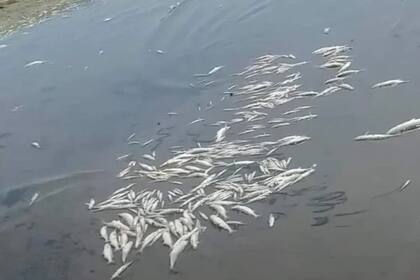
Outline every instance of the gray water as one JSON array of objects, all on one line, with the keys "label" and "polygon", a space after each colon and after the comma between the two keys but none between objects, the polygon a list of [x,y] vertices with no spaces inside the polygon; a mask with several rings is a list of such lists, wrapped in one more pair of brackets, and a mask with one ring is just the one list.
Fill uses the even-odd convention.
[{"label": "gray water", "polygon": [[[268,230],[266,219],[245,219],[247,226],[230,236],[210,228],[201,238],[199,251],[187,251],[177,263],[178,273],[169,273],[167,251],[158,246],[149,249],[125,275],[125,279],[367,279],[419,279],[420,238],[419,205],[417,198],[420,194],[420,162],[419,135],[414,133],[382,142],[368,143],[353,142],[352,138],[365,132],[385,131],[396,124],[420,115],[419,75],[420,41],[420,2],[388,0],[256,1],[247,0],[213,1],[187,0],[168,16],[168,9],[176,1],[94,1],[41,24],[0,40],[0,44],[8,44],[0,53],[0,262],[1,279],[107,279],[117,267],[105,264],[101,257],[102,245],[97,230],[108,214],[90,214],[83,205],[91,197],[101,198],[122,185],[114,175],[126,165],[114,159],[120,155],[131,152],[139,154],[152,150],[154,146],[127,145],[126,138],[135,132],[140,142],[167,135],[157,148],[158,156],[166,157],[170,145],[193,145],[197,139],[205,140],[214,134],[214,127],[186,128],[185,124],[199,117],[197,106],[205,107],[210,100],[217,102],[232,80],[230,74],[251,63],[252,58],[268,53],[292,53],[303,60],[319,62],[310,52],[322,46],[345,44],[352,46],[355,67],[367,70],[353,79],[354,92],[315,100],[313,112],[320,118],[280,132],[279,136],[298,134],[312,136],[311,142],[285,150],[295,159],[295,165],[309,166],[318,163],[317,172],[286,197],[281,196],[256,206],[258,211],[267,214],[271,211],[283,213],[273,230]],[[204,89],[189,87],[196,82],[192,74],[206,72],[218,65],[227,65],[217,76],[218,84]],[[343,198],[332,210],[319,213],[314,205],[319,197],[335,194]],[[394,78],[409,79],[410,84],[374,92],[369,88],[374,83]],[[308,85],[318,89],[329,76],[327,72],[313,69],[304,75]],[[398,188],[408,178],[414,183],[403,192],[372,198]],[[40,192],[40,201],[28,209],[28,201],[35,191]],[[216,109],[206,112],[206,118],[216,120],[224,118]],[[38,59],[47,60],[46,64],[25,69],[24,64]],[[323,226],[315,226],[315,217],[329,221]],[[41,149],[30,147],[32,141],[39,141]],[[322,32],[325,27],[331,27],[331,33],[326,35]],[[167,116],[170,111],[180,112],[180,116]],[[156,49],[165,50],[164,54],[155,53]],[[114,18],[107,23],[102,20],[108,17]],[[17,112],[11,110],[16,106],[22,106]],[[340,216],[356,211],[360,214]]]}]

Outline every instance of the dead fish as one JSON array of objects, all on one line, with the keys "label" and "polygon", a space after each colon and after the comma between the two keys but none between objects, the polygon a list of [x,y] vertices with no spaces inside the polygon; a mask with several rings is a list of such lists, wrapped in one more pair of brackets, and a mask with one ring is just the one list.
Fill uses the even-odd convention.
[{"label": "dead fish", "polygon": [[[186,247],[189,243],[187,240],[182,240],[178,240],[174,245],[170,253],[170,269],[173,270],[174,268],[175,263],[179,255]],[[183,237],[179,238],[181,239]]]},{"label": "dead fish", "polygon": [[212,69],[206,74],[194,74],[195,77],[206,77],[216,73],[217,72],[223,68],[225,67],[223,66],[217,66]]},{"label": "dead fish", "polygon": [[103,255],[105,259],[106,259],[108,263],[113,263],[113,252],[110,244],[109,243],[105,243],[103,251]]},{"label": "dead fish", "polygon": [[218,130],[216,134],[216,138],[215,142],[219,142],[225,139],[226,133],[230,128],[229,126],[226,126]]},{"label": "dead fish", "polygon": [[95,200],[94,199],[90,199],[90,201],[84,205],[87,205],[88,206],[88,210],[90,210],[94,207],[95,203]]},{"label": "dead fish", "polygon": [[210,215],[210,217],[209,218],[212,223],[218,227],[225,230],[229,232],[230,234],[234,232],[230,226],[222,219],[219,217],[215,215]]},{"label": "dead fish", "polygon": [[388,130],[387,134],[400,134],[407,131],[416,129],[420,127],[420,119],[416,119],[414,118],[410,120],[402,123]]},{"label": "dead fish", "polygon": [[0,49],[6,48],[8,45],[4,44],[0,44]]},{"label": "dead fish", "polygon": [[111,276],[111,280],[113,280],[120,277],[125,270],[134,262],[132,261],[129,262],[123,265],[115,271],[115,273]]},{"label": "dead fish", "polygon": [[34,194],[30,200],[29,205],[30,206],[32,206],[35,202],[39,196],[39,193],[37,192],[35,193]]},{"label": "dead fish", "polygon": [[113,220],[113,221],[107,223],[105,222],[104,224],[109,227],[118,229],[124,231],[128,231],[131,229],[126,225],[121,222],[122,221],[117,220]]},{"label": "dead fish", "polygon": [[268,222],[270,228],[274,226],[275,221],[275,217],[274,214],[270,213],[269,217]]},{"label": "dead fish", "polygon": [[128,136],[127,140],[128,142],[132,140],[136,135],[136,133],[133,133],[129,136]]},{"label": "dead fish", "polygon": [[169,112],[167,113],[170,117],[171,116],[179,115],[179,113],[175,112]]},{"label": "dead fish", "polygon": [[411,184],[411,180],[407,180],[400,188],[399,191],[401,192],[405,189]]},{"label": "dead fish", "polygon": [[31,61],[33,62],[27,63],[24,67],[26,68],[37,65],[45,64],[47,62],[43,60],[37,60],[35,61]]},{"label": "dead fish", "polygon": [[248,215],[252,216],[256,218],[260,216],[256,214],[253,209],[250,208],[246,206],[240,205],[236,205],[232,207],[231,208],[231,209],[236,210],[245,214]]},{"label": "dead fish", "polygon": [[154,140],[155,139],[151,139],[147,141],[142,144],[142,147],[144,147],[153,142]]},{"label": "dead fish", "polygon": [[361,72],[365,70],[347,70],[345,71],[344,71],[337,73],[336,77],[343,77],[348,76],[354,74],[360,73]]},{"label": "dead fish", "polygon": [[39,149],[41,148],[40,144],[37,142],[32,142],[31,145],[33,147]]},{"label": "dead fish", "polygon": [[345,77],[340,77],[342,78],[338,77],[336,77],[331,79],[330,79],[324,82],[325,86],[326,85],[337,82],[345,80]]},{"label": "dead fish", "polygon": [[133,246],[133,241],[128,241],[122,248],[122,262],[125,263],[128,255],[131,250]]},{"label": "dead fish", "polygon": [[338,72],[342,72],[346,71],[351,65],[353,63],[349,61],[347,62],[340,68]]},{"label": "dead fish", "polygon": [[107,22],[108,22],[112,20],[111,16],[110,18],[109,16],[108,18],[106,18],[102,21]]},{"label": "dead fish", "polygon": [[194,124],[198,122],[204,121],[204,119],[200,118],[198,119],[197,119],[189,123],[188,125],[190,125]]},{"label": "dead fish", "polygon": [[169,230],[165,230],[162,234],[162,238],[163,242],[164,245],[170,247],[168,248],[172,248],[173,244],[171,234]]},{"label": "dead fish", "polygon": [[396,135],[382,134],[367,134],[359,136],[353,139],[356,141],[367,141],[384,140],[390,138],[395,136]]},{"label": "dead fish", "polygon": [[110,244],[117,250],[121,249],[120,248],[119,244],[116,230],[114,230],[110,233],[109,238]]},{"label": "dead fish", "polygon": [[165,52],[165,51],[158,49],[156,49],[155,52],[159,54],[164,54]]},{"label": "dead fish", "polygon": [[149,160],[154,161],[155,159],[155,157],[149,154],[144,154],[142,157]]},{"label": "dead fish", "polygon": [[344,83],[340,84],[337,86],[340,87],[340,88],[352,91],[354,90],[354,87],[348,84]]},{"label": "dead fish", "polygon": [[327,33],[328,35],[331,29],[330,27],[326,27],[325,29],[324,27],[323,33],[327,35]]},{"label": "dead fish", "polygon": [[100,230],[100,234],[101,238],[103,238],[105,242],[109,242],[109,240],[107,232],[107,226],[102,226]]},{"label": "dead fish", "polygon": [[117,160],[123,160],[128,158],[132,156],[132,154],[127,154],[120,156],[115,159]]},{"label": "dead fish", "polygon": [[372,86],[372,88],[376,88],[387,87],[394,87],[400,84],[406,83],[410,82],[408,80],[394,79],[395,80],[390,80],[382,82],[380,82]]}]

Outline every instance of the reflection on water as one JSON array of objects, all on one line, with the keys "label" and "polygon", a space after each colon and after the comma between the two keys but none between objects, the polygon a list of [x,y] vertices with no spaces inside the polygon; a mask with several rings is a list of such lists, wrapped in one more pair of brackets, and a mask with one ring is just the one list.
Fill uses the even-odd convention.
[{"label": "reflection on water", "polygon": [[[311,51],[321,46],[351,42],[356,66],[368,70],[354,80],[354,93],[314,101],[314,113],[321,115],[314,122],[292,127],[289,133],[310,135],[313,141],[307,145],[290,148],[299,165],[315,161],[319,168],[312,179],[255,207],[262,214],[274,213],[277,219],[275,228],[268,230],[265,219],[249,219],[236,236],[215,234],[211,228],[201,240],[200,251],[186,252],[177,275],[168,274],[166,251],[160,247],[151,249],[148,257],[140,260],[127,279],[141,276],[156,279],[241,279],[270,278],[279,274],[288,279],[417,279],[420,272],[416,264],[419,255],[418,190],[420,158],[417,134],[379,143],[353,143],[352,138],[366,131],[382,131],[400,121],[415,117],[420,100],[417,83],[418,31],[420,27],[418,1],[326,1],[314,3],[306,1],[185,1],[169,13],[172,1],[124,1],[101,1],[69,14],[70,18],[57,18],[1,41],[9,46],[0,50],[0,220],[0,265],[4,279],[103,279],[116,269],[106,265],[101,258],[102,244],[96,231],[102,221],[88,214],[83,204],[93,197],[103,197],[120,186],[113,175],[127,163],[113,160],[124,154],[138,155],[155,150],[162,151],[158,157],[166,158],[171,146],[190,147],[210,140],[214,135],[210,126],[184,126],[202,115],[209,123],[224,119],[228,114],[206,108],[210,101],[216,105],[233,78],[228,75],[249,64],[251,58],[267,53],[290,53],[307,60]],[[413,81],[402,87],[373,93],[368,90],[373,83],[391,78],[405,78]],[[327,77],[323,71],[303,72],[307,87],[320,88]],[[203,86],[213,79],[196,80],[192,74],[206,72],[218,65],[225,65],[213,85]],[[101,169],[104,173],[39,180],[59,174]],[[371,200],[376,196],[396,189],[407,178],[414,184],[405,191]],[[50,64],[28,70],[22,66],[35,59],[47,59]],[[154,139],[149,146],[127,145],[126,139],[133,132],[140,143]],[[35,191],[40,191],[40,200],[28,209],[27,203]],[[39,141],[43,149],[37,150],[30,147],[32,141]],[[333,29],[329,35],[321,33],[327,25]],[[168,116],[166,112],[179,112],[178,116]],[[113,17],[112,21],[104,23],[106,17]]]}]

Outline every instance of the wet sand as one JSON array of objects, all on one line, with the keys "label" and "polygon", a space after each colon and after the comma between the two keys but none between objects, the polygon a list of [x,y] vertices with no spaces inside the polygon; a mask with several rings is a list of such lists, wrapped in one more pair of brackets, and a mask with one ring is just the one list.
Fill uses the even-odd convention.
[{"label": "wet sand", "polygon": [[[248,65],[253,58],[268,53],[294,54],[302,59],[319,63],[310,53],[316,48],[337,44],[351,44],[355,67],[367,70],[352,81],[355,92],[315,100],[312,112],[320,117],[287,130],[280,129],[272,134],[278,137],[294,134],[305,134],[313,138],[306,145],[287,148],[284,154],[294,156],[296,167],[318,163],[316,173],[289,193],[258,204],[255,209],[265,217],[272,211],[283,213],[272,230],[268,230],[266,219],[241,218],[247,225],[231,236],[210,226],[200,239],[199,251],[187,250],[177,262],[178,273],[169,272],[167,250],[162,246],[151,247],[125,275],[125,279],[275,279],[318,280],[349,279],[374,280],[419,280],[420,239],[419,204],[420,161],[419,134],[414,133],[383,142],[363,143],[353,141],[354,137],[368,131],[383,131],[404,120],[419,116],[418,71],[417,58],[420,54],[418,1],[366,0],[310,2],[306,1],[263,1],[245,0],[214,2],[187,1],[186,5],[167,16],[172,1],[142,1],[126,0],[101,2],[69,14],[69,18],[58,17],[29,29],[29,34],[16,33],[0,42],[8,46],[0,50],[0,194],[0,269],[4,278],[21,280],[92,279],[108,279],[118,266],[106,264],[101,255],[104,246],[97,231],[102,221],[111,219],[115,213],[91,214],[84,205],[91,197],[102,198],[123,185],[114,176],[127,165],[114,159],[125,153],[144,154],[156,148],[159,161],[169,156],[168,146],[177,145],[193,146],[214,136],[214,129],[207,126],[188,127],[184,125],[202,115],[196,109],[218,101],[231,82],[231,74]],[[227,65],[218,75],[220,82],[206,89],[189,87],[195,80],[192,74],[205,72],[217,65]],[[304,69],[305,87],[321,88],[329,76],[326,72]],[[404,86],[376,92],[369,90],[373,83],[392,78],[404,78],[412,81]],[[158,146],[141,147],[127,144],[126,138],[135,131],[140,141],[170,133]],[[228,115],[215,107],[205,112],[204,118],[209,122],[225,119]],[[413,182],[406,190],[381,197],[400,186],[407,178]],[[105,170],[93,176],[67,176],[81,171]],[[32,68],[24,68],[25,63],[41,59],[49,62]],[[28,202],[35,191],[40,192],[40,200],[29,208]],[[31,148],[31,141],[39,141],[41,149]],[[326,26],[332,27],[329,35],[322,34]],[[295,108],[295,103],[281,109],[285,111]],[[179,116],[167,116],[170,111],[180,112]],[[155,53],[156,49],[165,50],[164,54]]]},{"label": "wet sand", "polygon": [[0,0],[0,36],[16,31],[18,28],[38,23],[47,18],[55,15],[72,5],[77,4],[81,0]]}]

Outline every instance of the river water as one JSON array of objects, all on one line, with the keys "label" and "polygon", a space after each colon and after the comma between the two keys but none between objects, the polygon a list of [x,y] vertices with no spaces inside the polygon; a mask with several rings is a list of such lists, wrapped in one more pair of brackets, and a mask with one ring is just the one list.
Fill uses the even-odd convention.
[{"label": "river water", "polygon": [[[318,164],[316,173],[297,187],[292,194],[256,205],[256,209],[267,216],[269,212],[283,213],[273,229],[268,229],[266,219],[244,219],[248,225],[232,235],[222,234],[211,228],[201,237],[199,251],[186,251],[177,264],[179,272],[171,273],[168,268],[167,250],[159,246],[153,247],[124,275],[125,279],[311,279],[420,279],[420,209],[417,198],[420,194],[420,162],[419,135],[414,133],[381,142],[366,143],[354,142],[353,138],[367,131],[374,132],[384,131],[401,122],[420,115],[418,86],[420,75],[417,68],[420,55],[420,2],[414,0],[294,1],[249,0],[211,1],[186,0],[169,14],[169,8],[175,1],[130,0],[112,1],[95,1],[0,40],[6,47],[0,49],[0,267],[2,279],[107,279],[117,267],[106,265],[101,256],[103,244],[98,235],[98,228],[108,214],[90,214],[83,205],[92,197],[102,198],[123,184],[114,177],[126,165],[114,159],[123,154],[148,152],[154,149],[164,157],[171,145],[193,146],[197,138],[208,140],[215,130],[205,126],[195,129],[185,128],[187,123],[201,116],[196,108],[204,108],[210,101],[217,103],[232,80],[231,74],[250,64],[253,58],[268,53],[293,54],[302,60],[320,63],[310,52],[320,47],[339,44],[350,44],[355,67],[366,70],[353,78],[354,92],[314,100],[312,112],[318,114],[318,118],[281,131],[279,135],[307,135],[312,138],[310,142],[286,150],[295,160],[296,166]],[[189,86],[197,81],[192,74],[206,72],[218,65],[226,66],[216,74],[217,84],[205,88]],[[327,72],[310,68],[305,75],[307,85],[318,89],[328,77]],[[394,78],[409,79],[410,83],[394,88],[372,91],[371,84]],[[332,210],[322,212],[313,205],[320,199],[333,196],[342,197]],[[127,144],[126,138],[133,133],[140,142],[163,136],[160,141],[146,148]],[[408,178],[413,182],[406,190],[381,197],[403,184]],[[206,112],[206,118],[223,119],[222,112],[216,109]],[[28,202],[35,191],[40,193],[40,200],[29,209]],[[45,64],[24,68],[25,63],[45,59]],[[315,226],[316,218],[329,221],[325,225]],[[41,149],[30,147],[33,141],[40,142]],[[325,27],[332,27],[329,35],[322,33]],[[169,116],[166,112],[179,112],[179,116]]]}]

